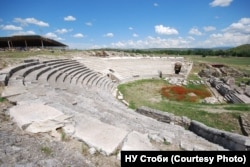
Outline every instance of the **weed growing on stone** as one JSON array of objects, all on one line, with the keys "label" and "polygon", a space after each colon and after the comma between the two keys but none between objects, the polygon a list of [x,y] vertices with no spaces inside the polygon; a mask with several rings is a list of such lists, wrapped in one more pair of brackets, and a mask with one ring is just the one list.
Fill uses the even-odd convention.
[{"label": "weed growing on stone", "polygon": [[88,151],[88,146],[84,143],[82,143],[81,148],[82,154],[87,155]]},{"label": "weed growing on stone", "polygon": [[42,146],[44,147],[41,147],[41,151],[45,154],[47,155],[45,156],[49,156],[52,155],[52,151],[53,153],[52,149],[46,146]]},{"label": "weed growing on stone", "polygon": [[4,102],[6,99],[1,97],[0,98],[0,102]]}]

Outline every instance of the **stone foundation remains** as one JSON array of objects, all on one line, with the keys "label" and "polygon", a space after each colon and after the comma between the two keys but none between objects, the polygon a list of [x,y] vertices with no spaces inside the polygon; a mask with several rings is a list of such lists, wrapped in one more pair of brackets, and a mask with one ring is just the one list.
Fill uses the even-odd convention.
[{"label": "stone foundation remains", "polygon": [[188,128],[189,130],[202,137],[209,141],[220,145],[227,149],[235,151],[238,150],[250,151],[250,138],[241,135],[228,132],[209,127],[197,121],[188,119],[189,118],[176,116],[173,114],[153,109],[144,106],[139,108],[135,111],[137,112],[155,119],[162,122],[168,123],[172,123],[174,124],[183,126]]}]

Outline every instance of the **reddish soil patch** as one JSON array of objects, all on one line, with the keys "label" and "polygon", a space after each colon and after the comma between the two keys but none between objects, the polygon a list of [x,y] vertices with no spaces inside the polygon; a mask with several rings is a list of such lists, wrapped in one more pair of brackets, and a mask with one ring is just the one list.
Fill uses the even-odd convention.
[{"label": "reddish soil patch", "polygon": [[164,86],[163,88],[162,86],[161,93],[162,95],[170,100],[180,101],[193,102],[197,102],[201,99],[203,99],[211,96],[210,92],[204,87],[204,89],[196,89],[188,88],[180,86]]}]

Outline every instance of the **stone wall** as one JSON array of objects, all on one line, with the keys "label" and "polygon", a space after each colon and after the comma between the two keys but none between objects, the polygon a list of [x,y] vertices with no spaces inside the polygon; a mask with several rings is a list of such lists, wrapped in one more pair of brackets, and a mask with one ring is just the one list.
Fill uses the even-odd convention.
[{"label": "stone wall", "polygon": [[209,127],[197,121],[192,120],[190,125],[189,129],[198,135],[212,142],[220,145],[223,146],[223,147],[233,151],[250,151],[250,138],[245,136],[224,131]]},{"label": "stone wall", "polygon": [[189,118],[182,116],[176,116],[173,114],[166,112],[161,111],[154,109],[149,108],[144,106],[140,107],[141,108],[136,109],[136,113],[137,112],[141,114],[155,119],[161,122],[173,124],[183,126],[188,128],[190,126],[191,120]]},{"label": "stone wall", "polygon": [[145,107],[144,106],[137,109],[136,112],[147,116],[155,119],[162,122],[169,123],[182,126],[188,128],[189,130],[202,137],[209,141],[220,145],[227,149],[232,150],[244,150],[250,151],[250,138],[245,136],[228,132],[209,127],[197,121],[191,120],[189,118],[185,117],[176,116],[173,114]]}]

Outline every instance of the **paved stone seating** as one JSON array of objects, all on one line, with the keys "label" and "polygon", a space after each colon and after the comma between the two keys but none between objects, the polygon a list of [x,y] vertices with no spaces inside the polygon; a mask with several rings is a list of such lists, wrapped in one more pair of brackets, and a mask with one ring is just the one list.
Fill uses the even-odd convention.
[{"label": "paved stone seating", "polygon": [[[46,61],[39,63],[35,63],[23,65],[16,67],[12,72],[14,71],[15,76],[11,78],[16,78],[21,77],[23,84],[28,83],[39,81],[39,82],[52,84],[58,88],[62,87],[63,88],[71,86],[75,86],[74,83],[78,86],[92,86],[100,88],[103,88],[112,91],[112,88],[114,88],[115,84],[110,80],[106,77],[107,78],[104,82],[105,85],[107,81],[111,85],[107,87],[102,85],[103,83],[99,83],[99,85],[96,84],[98,83],[93,83],[92,81],[101,79],[104,77],[96,72],[95,72],[91,70],[82,64],[73,60],[61,59],[63,60],[54,60]],[[21,69],[18,71],[14,70],[16,69]],[[71,81],[76,80],[76,83]],[[78,79],[80,79],[80,82],[78,83]],[[11,80],[13,83],[13,79]]]},{"label": "paved stone seating", "polygon": [[[89,66],[74,60],[63,59],[59,60],[52,60],[29,64],[21,65],[12,70],[8,70],[13,74],[9,78],[9,83],[1,95],[18,104],[10,109],[11,117],[16,121],[20,128],[34,133],[56,131],[54,130],[61,127],[65,133],[71,137],[86,143],[90,148],[94,148],[103,154],[110,155],[129,148],[131,150],[160,150],[163,148],[150,142],[154,141],[161,144],[168,142],[177,149],[192,150],[224,150],[224,148],[216,144],[210,142],[196,135],[180,126],[164,123],[135,112],[127,107],[117,100],[111,93],[116,87],[116,83],[112,82],[106,75],[91,70]],[[45,115],[46,111],[53,111],[49,116]],[[76,68],[70,68],[73,64]],[[31,112],[39,108],[35,113]],[[140,145],[135,143],[141,143]]]}]

